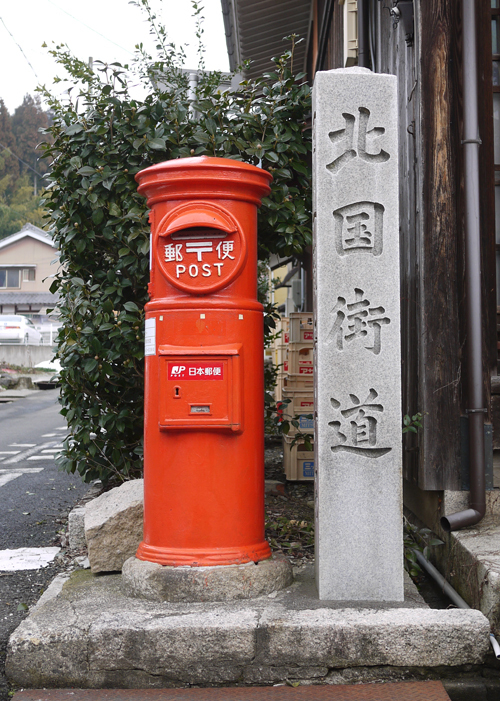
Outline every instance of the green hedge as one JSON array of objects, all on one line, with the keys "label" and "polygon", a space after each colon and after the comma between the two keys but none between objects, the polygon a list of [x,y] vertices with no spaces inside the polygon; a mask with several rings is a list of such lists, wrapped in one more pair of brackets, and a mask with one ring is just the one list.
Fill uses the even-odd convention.
[{"label": "green hedge", "polygon": [[[255,81],[244,81],[236,93],[219,90],[221,74],[200,72],[194,103],[189,99],[187,77],[180,69],[176,47],[166,43],[164,29],[151,24],[158,37],[159,58],[155,60],[141,54],[133,70],[117,64],[91,69],[60,46],[51,53],[71,75],[72,91],[64,102],[43,91],[55,115],[50,132],[54,142],[45,149],[47,157],[52,158],[51,183],[44,200],[52,221],[51,231],[60,252],[60,267],[50,290],[59,293],[63,326],[58,338],[58,355],[62,364],[61,413],[66,417],[70,432],[59,460],[65,470],[80,473],[84,480],[122,481],[142,475],[143,391],[143,309],[147,299],[149,240],[148,213],[144,198],[137,194],[134,175],[144,167],[169,159],[203,155],[240,159],[267,169],[274,177],[271,194],[265,199],[259,213],[259,253],[261,260],[273,253],[297,256],[311,241],[311,177],[310,168],[311,134],[306,122],[311,110],[310,90],[302,75],[292,75],[293,48],[274,61],[274,70]],[[149,94],[141,101],[130,95],[130,87],[139,74],[149,85]]]}]

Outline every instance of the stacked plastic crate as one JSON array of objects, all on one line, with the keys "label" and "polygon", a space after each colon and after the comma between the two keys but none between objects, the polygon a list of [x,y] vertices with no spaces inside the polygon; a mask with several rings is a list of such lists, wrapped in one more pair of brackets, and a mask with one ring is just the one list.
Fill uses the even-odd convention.
[{"label": "stacked plastic crate", "polygon": [[299,440],[294,443],[294,439],[298,432],[310,435],[313,442],[314,424],[312,416],[314,411],[313,370],[313,317],[311,313],[296,312],[289,315],[288,331],[283,332],[284,339],[283,360],[283,386],[281,392],[281,400],[290,400],[284,408],[284,414],[289,418],[296,418],[299,424],[298,428],[291,427],[289,434],[284,437],[283,442],[284,464],[285,473],[288,480],[314,480],[314,451],[307,450],[303,440]]},{"label": "stacked plastic crate", "polygon": [[289,320],[287,317],[283,317],[278,321],[276,323],[276,338],[273,347],[273,362],[278,371],[276,378],[277,381],[274,393],[276,402],[280,402],[282,399],[282,393],[285,382],[285,370],[284,370],[286,350],[289,340]]}]

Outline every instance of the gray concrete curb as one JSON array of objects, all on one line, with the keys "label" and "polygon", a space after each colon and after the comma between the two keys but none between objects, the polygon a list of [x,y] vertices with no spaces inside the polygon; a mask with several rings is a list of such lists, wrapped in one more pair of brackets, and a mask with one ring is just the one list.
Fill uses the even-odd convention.
[{"label": "gray concrete curb", "polygon": [[482,663],[488,650],[489,621],[476,610],[430,610],[414,599],[410,604],[346,607],[318,600],[312,588],[310,574],[302,574],[292,586],[281,592],[251,600],[219,603],[156,603],[123,596],[119,575],[96,576],[81,570],[73,573],[58,595],[36,608],[10,637],[6,668],[9,679],[21,687],[135,688],[184,686],[191,684],[271,684],[290,678],[310,683],[326,679],[342,670],[381,667],[399,668],[397,675],[404,679],[409,667],[452,667]]}]

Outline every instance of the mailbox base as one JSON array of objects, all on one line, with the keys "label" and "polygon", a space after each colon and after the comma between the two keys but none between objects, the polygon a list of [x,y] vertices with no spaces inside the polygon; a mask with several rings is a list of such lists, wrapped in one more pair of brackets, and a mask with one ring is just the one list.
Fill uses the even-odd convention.
[{"label": "mailbox base", "polygon": [[209,548],[203,549],[169,548],[151,545],[142,541],[137,551],[138,559],[144,560],[164,566],[177,567],[181,566],[196,567],[204,566],[208,567],[246,564],[250,562],[255,563],[271,557],[271,551],[268,542],[264,539],[262,542],[247,546],[224,548]]},{"label": "mailbox base", "polygon": [[134,557],[130,558],[124,563],[122,571],[122,589],[125,595],[154,601],[175,602],[207,602],[249,599],[269,594],[274,591],[278,591],[292,584],[293,580],[292,566],[284,556],[275,555],[258,563],[253,562],[237,565],[202,567],[171,567],[140,560]]}]

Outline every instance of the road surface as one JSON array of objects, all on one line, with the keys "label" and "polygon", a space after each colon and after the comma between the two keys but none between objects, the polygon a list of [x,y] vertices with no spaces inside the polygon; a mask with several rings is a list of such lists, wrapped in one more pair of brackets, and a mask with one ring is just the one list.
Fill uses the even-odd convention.
[{"label": "road surface", "polygon": [[[28,607],[36,601],[55,575],[65,564],[57,560],[39,569],[9,571],[7,567],[12,565],[12,554],[4,551],[24,548],[36,548],[35,557],[43,557],[49,548],[59,547],[61,539],[61,532],[65,530],[67,514],[78,500],[88,492],[89,486],[83,483],[80,477],[61,472],[55,464],[55,457],[66,434],[65,420],[59,413],[58,390],[45,390],[32,393],[11,403],[0,403],[0,701],[8,701],[8,689],[3,670],[8,637],[26,615]],[[22,561],[14,567],[23,566]]]}]

